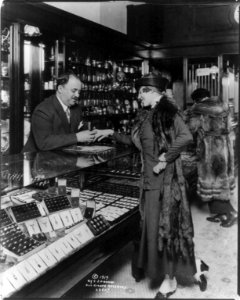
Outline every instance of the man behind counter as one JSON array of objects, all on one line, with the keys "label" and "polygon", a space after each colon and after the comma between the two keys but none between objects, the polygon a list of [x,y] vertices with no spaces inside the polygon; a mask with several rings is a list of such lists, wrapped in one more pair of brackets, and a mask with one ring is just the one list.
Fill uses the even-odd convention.
[{"label": "man behind counter", "polygon": [[81,80],[73,73],[66,73],[57,78],[57,84],[56,93],[43,101],[34,110],[31,121],[31,131],[27,142],[23,149],[23,152],[42,151],[51,150],[75,144],[78,142],[92,142],[94,139],[96,131],[83,130],[85,126],[83,126],[83,118],[81,109],[77,102],[78,102],[79,93],[81,89]]}]

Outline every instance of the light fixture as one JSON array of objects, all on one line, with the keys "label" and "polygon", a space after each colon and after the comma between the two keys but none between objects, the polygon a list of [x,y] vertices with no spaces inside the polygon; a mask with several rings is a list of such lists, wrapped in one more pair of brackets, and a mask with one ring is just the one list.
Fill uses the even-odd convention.
[{"label": "light fixture", "polygon": [[239,25],[239,9],[240,5],[237,5],[234,11],[234,19]]},{"label": "light fixture", "polygon": [[31,36],[29,37],[36,36],[40,36],[41,34],[40,29],[38,27],[29,25],[25,25],[24,28],[24,32],[25,36]]}]

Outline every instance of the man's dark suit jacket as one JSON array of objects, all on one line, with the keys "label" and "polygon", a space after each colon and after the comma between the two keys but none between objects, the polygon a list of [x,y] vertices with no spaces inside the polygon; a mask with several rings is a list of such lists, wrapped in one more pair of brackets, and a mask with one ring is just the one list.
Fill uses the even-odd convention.
[{"label": "man's dark suit jacket", "polygon": [[31,123],[31,131],[27,142],[24,147],[22,152],[43,151],[51,150],[78,143],[75,132],[79,131],[78,128],[79,123],[83,120],[82,112],[80,106],[76,105],[70,108],[70,125],[68,122],[67,117],[63,109],[56,96],[57,95],[52,95],[39,104],[35,109],[32,116]]}]

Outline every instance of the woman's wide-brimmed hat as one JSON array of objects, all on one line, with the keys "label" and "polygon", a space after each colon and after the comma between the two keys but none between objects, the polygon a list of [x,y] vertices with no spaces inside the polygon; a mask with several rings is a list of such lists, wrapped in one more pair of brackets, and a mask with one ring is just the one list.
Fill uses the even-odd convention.
[{"label": "woman's wide-brimmed hat", "polygon": [[145,75],[141,78],[136,81],[135,84],[135,88],[138,89],[142,86],[152,86],[157,88],[161,91],[165,91],[169,83],[168,79],[165,78],[158,75],[155,75],[150,73],[150,74]]}]

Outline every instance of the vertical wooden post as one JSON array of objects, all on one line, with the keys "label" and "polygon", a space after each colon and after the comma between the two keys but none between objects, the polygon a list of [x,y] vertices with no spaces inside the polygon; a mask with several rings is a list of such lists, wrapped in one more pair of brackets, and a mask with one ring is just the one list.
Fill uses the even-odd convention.
[{"label": "vertical wooden post", "polygon": [[11,36],[10,57],[11,55],[10,64],[10,75],[11,79],[10,86],[10,154],[15,154],[21,152],[23,145],[23,121],[24,97],[23,92],[24,88],[23,69],[23,41],[21,35],[21,25],[18,23],[13,23],[11,26]]},{"label": "vertical wooden post", "polygon": [[218,67],[219,71],[218,82],[218,87],[217,94],[219,98],[220,101],[222,101],[223,97],[222,98],[223,94],[222,80],[223,76],[223,55],[219,55],[218,58]]},{"label": "vertical wooden post", "polygon": [[187,95],[188,97],[187,93],[188,79],[188,58],[184,57],[183,60],[183,99],[184,97],[183,102],[183,109],[185,110],[187,107]]}]

